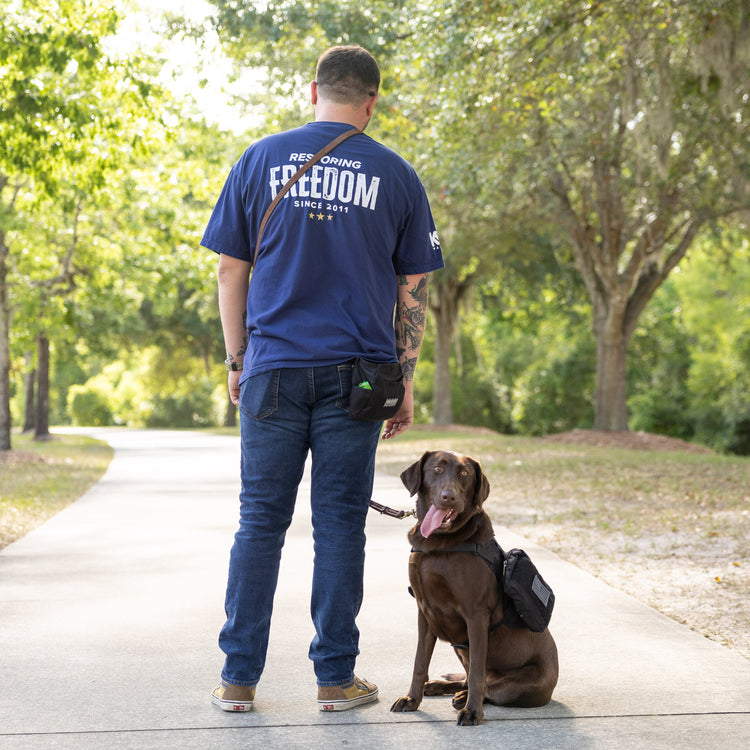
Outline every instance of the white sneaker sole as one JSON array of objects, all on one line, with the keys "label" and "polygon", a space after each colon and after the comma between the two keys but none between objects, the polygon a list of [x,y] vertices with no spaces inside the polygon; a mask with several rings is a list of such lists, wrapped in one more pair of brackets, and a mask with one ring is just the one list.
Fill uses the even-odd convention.
[{"label": "white sneaker sole", "polygon": [[337,711],[344,711],[378,700],[378,691],[354,698],[335,701],[318,701],[318,706],[320,711],[328,712]]},{"label": "white sneaker sole", "polygon": [[249,712],[253,706],[253,702],[241,701],[231,701],[222,699],[212,693],[211,697],[212,699],[212,703],[224,711],[231,712]]}]

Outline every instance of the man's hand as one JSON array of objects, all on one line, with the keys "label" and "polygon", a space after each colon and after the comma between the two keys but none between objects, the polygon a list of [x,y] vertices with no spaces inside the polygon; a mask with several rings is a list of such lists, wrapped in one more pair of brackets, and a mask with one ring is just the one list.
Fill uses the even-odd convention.
[{"label": "man's hand", "polygon": [[241,371],[230,371],[228,374],[228,389],[231,402],[235,405],[239,405],[240,391],[239,380],[240,382]]},{"label": "man's hand", "polygon": [[391,418],[385,421],[382,439],[390,439],[407,430],[413,423],[414,408],[413,391],[412,383],[409,382],[405,384],[405,393],[402,405],[398,413]]}]

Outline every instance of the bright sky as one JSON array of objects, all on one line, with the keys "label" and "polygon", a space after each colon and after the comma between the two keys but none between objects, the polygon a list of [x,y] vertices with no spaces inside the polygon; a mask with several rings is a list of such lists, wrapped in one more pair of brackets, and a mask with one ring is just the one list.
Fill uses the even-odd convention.
[{"label": "bright sky", "polygon": [[207,39],[206,50],[202,50],[196,42],[169,40],[159,30],[165,12],[180,14],[193,21],[200,22],[211,13],[213,7],[203,0],[134,0],[125,7],[131,8],[124,15],[119,32],[111,43],[112,49],[121,55],[140,48],[153,52],[167,59],[158,82],[169,87],[177,98],[193,98],[206,118],[226,129],[242,132],[253,122],[253,114],[230,105],[231,93],[249,85],[256,85],[259,77],[248,74],[237,82],[231,82],[232,64],[218,52],[218,39],[213,32]]}]

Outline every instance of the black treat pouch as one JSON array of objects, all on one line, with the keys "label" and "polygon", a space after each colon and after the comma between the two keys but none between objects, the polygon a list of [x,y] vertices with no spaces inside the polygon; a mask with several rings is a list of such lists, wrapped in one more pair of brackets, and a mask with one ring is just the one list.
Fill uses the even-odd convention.
[{"label": "black treat pouch", "polygon": [[348,411],[350,418],[361,421],[379,422],[394,416],[399,410],[403,402],[404,394],[403,374],[399,362],[379,363],[358,357],[354,362],[352,372],[352,387]]}]

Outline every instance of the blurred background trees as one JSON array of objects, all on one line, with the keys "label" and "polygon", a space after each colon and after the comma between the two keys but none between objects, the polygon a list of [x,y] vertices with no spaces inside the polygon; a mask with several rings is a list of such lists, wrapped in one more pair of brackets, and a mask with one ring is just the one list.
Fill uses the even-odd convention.
[{"label": "blurred background trees", "polygon": [[[401,0],[361,3],[321,0],[210,0],[199,9],[161,0],[168,14],[156,33],[166,44],[191,50],[200,71],[191,92],[175,87],[163,48],[136,46],[112,52],[134,5],[13,0],[0,12],[0,447],[10,445],[10,423],[45,433],[44,411],[54,423],[198,426],[232,422],[224,387],[223,350],[215,300],[215,257],[197,244],[228,169],[247,144],[264,133],[310,120],[309,87],[318,53],[331,44],[361,43],[377,56],[383,72],[381,98],[368,133],[400,152],[414,165],[428,189],[447,265],[431,279],[431,319],[415,383],[420,421],[459,422],[529,435],[582,427],[647,430],[703,442],[721,450],[750,454],[750,243],[746,223],[749,213],[750,19],[746,0],[647,2]],[[208,73],[222,64],[236,113],[219,115],[196,101],[220,86]],[[49,352],[49,396],[44,394],[45,352]]]}]

